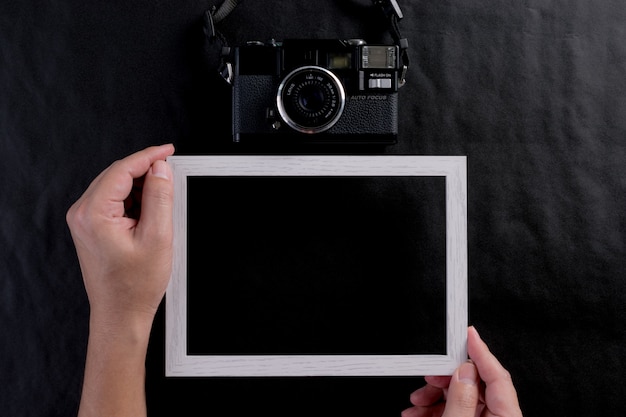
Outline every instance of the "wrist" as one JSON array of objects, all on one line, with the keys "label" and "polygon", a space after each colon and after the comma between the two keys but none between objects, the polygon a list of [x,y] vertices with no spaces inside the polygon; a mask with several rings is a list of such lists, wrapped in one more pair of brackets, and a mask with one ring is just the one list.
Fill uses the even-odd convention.
[{"label": "wrist", "polygon": [[92,311],[89,322],[90,328],[84,379],[79,416],[145,416],[145,361],[153,317],[142,314],[106,314],[102,312]]},{"label": "wrist", "polygon": [[90,314],[89,327],[90,325],[90,337],[98,337],[112,342],[128,344],[129,346],[136,345],[140,346],[147,345],[154,319],[154,314],[144,312],[100,311],[94,308]]}]

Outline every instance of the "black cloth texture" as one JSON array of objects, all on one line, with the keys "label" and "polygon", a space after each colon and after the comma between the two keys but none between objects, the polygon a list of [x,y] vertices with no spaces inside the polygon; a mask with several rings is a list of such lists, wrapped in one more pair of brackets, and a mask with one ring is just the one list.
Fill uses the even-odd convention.
[{"label": "black cloth texture", "polygon": [[[626,0],[399,1],[404,16],[398,26],[408,45],[409,65],[406,84],[398,90],[398,143],[375,150],[352,145],[301,150],[327,154],[454,155],[467,157],[469,319],[512,375],[526,416],[626,416],[626,373]],[[0,410],[7,417],[71,416],[77,412],[85,358],[89,308],[74,247],[65,220],[65,212],[100,172],[115,160],[151,145],[173,142],[179,154],[298,153],[300,148],[242,147],[231,140],[231,87],[219,76],[221,40],[232,46],[253,40],[300,38],[363,39],[370,43],[394,42],[377,10],[366,0],[287,0],[242,2],[216,26],[222,39],[208,44],[203,29],[204,14],[216,1],[39,1],[0,1]],[[354,378],[166,378],[164,374],[164,307],[157,314],[148,350],[146,394],[150,416],[396,416],[409,405],[409,394],[424,384],[422,376]],[[379,252],[395,271],[395,245]],[[393,306],[393,293],[381,282],[381,292]],[[373,349],[384,350],[385,342],[376,339]]]}]

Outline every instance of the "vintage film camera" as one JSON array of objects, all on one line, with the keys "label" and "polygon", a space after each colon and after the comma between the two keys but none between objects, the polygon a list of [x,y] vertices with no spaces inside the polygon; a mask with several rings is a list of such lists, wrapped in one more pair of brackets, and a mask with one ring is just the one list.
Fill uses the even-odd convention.
[{"label": "vintage film camera", "polygon": [[[232,85],[232,126],[233,142],[240,143],[261,144],[266,142],[281,143],[365,144],[386,145],[396,143],[398,130],[398,90],[404,83],[408,64],[406,39],[400,38],[396,22],[403,17],[395,0],[374,1],[389,21],[390,29],[396,44],[368,44],[364,39],[293,39],[261,41],[249,41],[239,46],[223,48],[222,76]],[[209,24],[209,37],[214,36],[213,17],[218,15],[215,10],[206,17]]]},{"label": "vintage film camera", "polygon": [[233,90],[232,95],[233,141],[238,142],[275,139],[310,142],[343,143],[349,142],[372,143],[395,143],[397,134],[398,108],[398,86],[401,70],[398,45],[368,45],[362,40],[305,40],[289,39],[282,42],[251,42],[233,49]]}]

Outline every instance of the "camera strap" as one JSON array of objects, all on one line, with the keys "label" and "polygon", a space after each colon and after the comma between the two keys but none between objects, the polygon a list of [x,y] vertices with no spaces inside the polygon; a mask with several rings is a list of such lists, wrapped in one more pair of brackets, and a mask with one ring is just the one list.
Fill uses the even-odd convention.
[{"label": "camera strap", "polygon": [[[216,25],[230,14],[243,0],[224,0],[219,6],[215,5],[206,11],[204,15],[204,34],[210,45],[219,42],[222,44],[221,50],[222,62],[219,68],[220,75],[229,83],[232,82],[233,75],[232,64],[225,59],[230,55],[230,48],[225,37],[216,29]],[[406,83],[406,75],[409,66],[408,47],[408,40],[401,36],[398,22],[403,18],[403,14],[396,0],[372,0],[373,4],[381,11],[388,24],[388,29],[394,41],[398,46],[400,50],[400,58],[402,61],[402,70],[398,82],[400,87]]]},{"label": "camera strap", "polygon": [[388,21],[390,33],[395,43],[399,46],[400,52],[400,57],[402,61],[402,71],[400,75],[399,84],[400,87],[406,83],[406,75],[409,66],[408,47],[408,40],[401,36],[398,22],[403,18],[403,14],[398,3],[394,0],[373,0],[373,2],[381,11]]}]

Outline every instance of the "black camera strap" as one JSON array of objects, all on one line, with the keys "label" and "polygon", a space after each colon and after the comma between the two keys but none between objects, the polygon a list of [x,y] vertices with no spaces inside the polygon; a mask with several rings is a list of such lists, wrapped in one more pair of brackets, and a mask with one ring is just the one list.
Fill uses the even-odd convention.
[{"label": "black camera strap", "polygon": [[[222,63],[220,66],[219,71],[223,78],[230,83],[233,77],[232,66],[226,59],[230,52],[230,48],[225,37],[216,29],[216,25],[231,13],[243,0],[224,0],[219,6],[215,5],[205,12],[204,19],[204,30],[206,38],[211,45],[217,42],[221,43],[221,49]],[[388,23],[388,29],[394,41],[398,46],[400,50],[400,57],[402,61],[402,69],[399,80],[399,86],[403,86],[406,81],[406,74],[409,66],[408,49],[408,40],[402,37],[400,33],[398,22],[403,18],[403,14],[396,0],[372,0],[377,9],[378,7]]]},{"label": "black camera strap", "polygon": [[403,17],[403,15],[399,5],[395,0],[373,0],[374,4],[379,7],[389,23],[389,31],[395,43],[399,46],[400,52],[400,56],[402,60],[402,70],[399,81],[399,86],[403,86],[406,81],[406,73],[409,67],[408,48],[408,40],[401,36],[398,23]]},{"label": "black camera strap", "polygon": [[227,47],[225,38],[217,31],[215,25],[225,18],[229,14],[231,13],[242,0],[226,0],[218,6],[215,5],[206,11],[204,17],[204,31],[206,36],[210,43],[214,43],[218,39],[222,41]]}]

